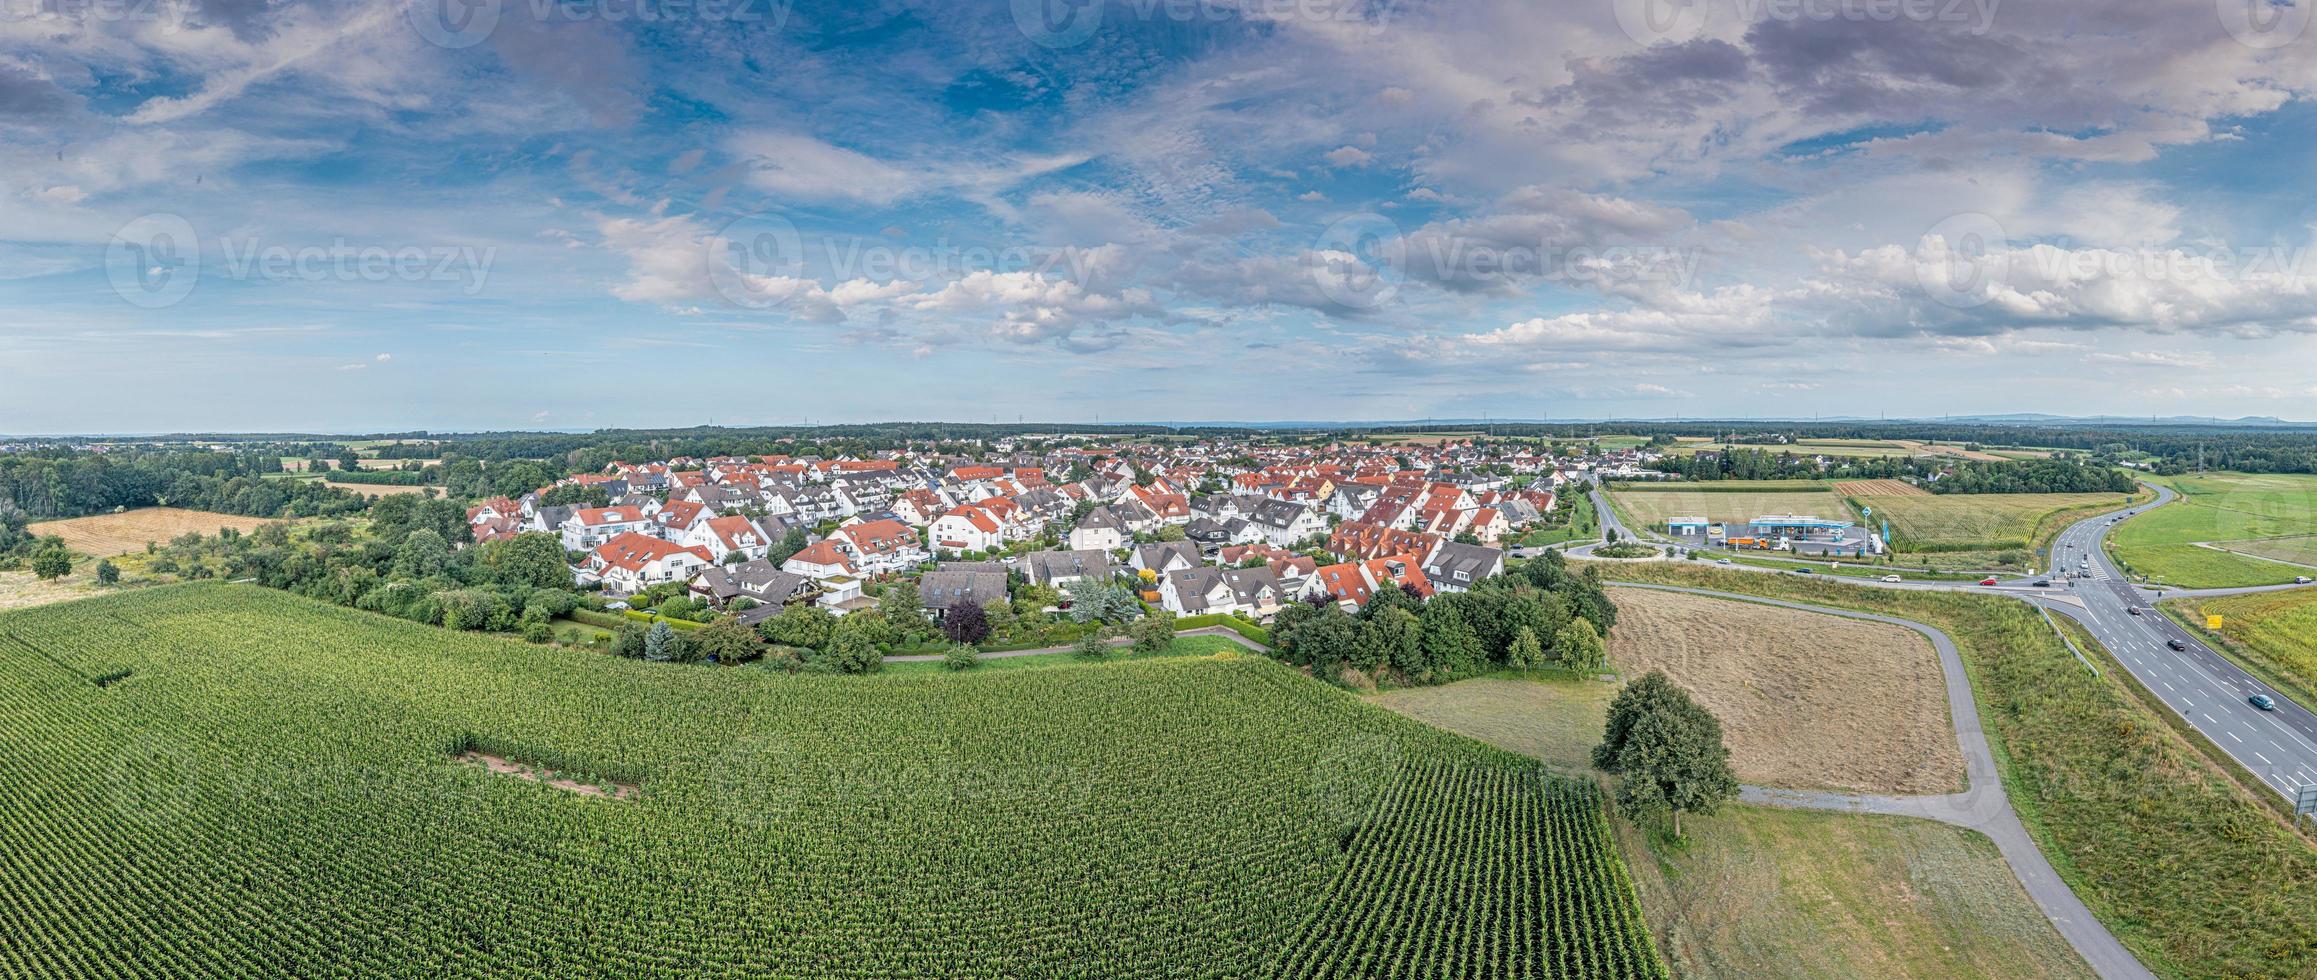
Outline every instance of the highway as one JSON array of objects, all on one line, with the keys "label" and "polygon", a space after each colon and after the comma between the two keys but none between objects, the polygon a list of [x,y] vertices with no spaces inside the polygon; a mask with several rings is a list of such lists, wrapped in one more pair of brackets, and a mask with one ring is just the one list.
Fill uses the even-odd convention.
[{"label": "highway", "polygon": [[[2172,710],[2265,783],[2290,800],[2302,786],[2317,785],[2317,716],[2207,647],[2201,640],[2153,607],[2158,595],[2130,584],[2101,547],[2114,518],[2127,518],[2170,501],[2173,492],[2159,487],[2158,501],[2077,523],[2061,533],[2052,546],[2053,573],[2076,568],[2088,560],[2091,575],[2065,596],[2037,596],[2037,602],[2084,625],[2134,676]],[[2260,711],[2247,701],[2254,694],[2266,694],[2276,703],[2276,711]],[[2199,596],[2255,590],[2204,590]],[[2175,652],[2167,643],[2177,642],[2186,649]]]}]

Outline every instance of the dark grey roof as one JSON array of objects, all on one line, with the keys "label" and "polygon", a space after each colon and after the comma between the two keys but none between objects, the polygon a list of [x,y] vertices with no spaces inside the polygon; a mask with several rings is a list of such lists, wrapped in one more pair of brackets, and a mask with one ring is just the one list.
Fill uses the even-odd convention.
[{"label": "dark grey roof", "polygon": [[1106,580],[1116,574],[1107,552],[1098,549],[1035,551],[1022,557],[1025,572],[1031,580],[1043,584],[1052,584],[1056,579],[1077,577]]},{"label": "dark grey roof", "polygon": [[922,605],[929,610],[944,610],[962,601],[980,605],[1008,598],[1007,577],[1003,572],[961,571],[935,571],[923,574],[918,584]]},{"label": "dark grey roof", "polygon": [[1443,540],[1425,560],[1422,567],[1427,577],[1437,584],[1445,583],[1450,585],[1469,584],[1495,573],[1501,566],[1503,552],[1495,548]]}]

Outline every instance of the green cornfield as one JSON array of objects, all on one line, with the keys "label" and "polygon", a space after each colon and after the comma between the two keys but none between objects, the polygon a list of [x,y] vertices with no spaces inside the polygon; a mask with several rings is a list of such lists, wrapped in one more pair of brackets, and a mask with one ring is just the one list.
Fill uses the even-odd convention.
[{"label": "green cornfield", "polygon": [[[1066,669],[853,677],[642,663],[428,628],[249,586],[172,586],[0,615],[0,977],[781,977],[1663,976],[1593,787],[1556,778],[1526,760],[1407,721],[1257,657],[1180,658]],[[510,761],[545,779],[495,771],[465,758],[472,752]]]}]

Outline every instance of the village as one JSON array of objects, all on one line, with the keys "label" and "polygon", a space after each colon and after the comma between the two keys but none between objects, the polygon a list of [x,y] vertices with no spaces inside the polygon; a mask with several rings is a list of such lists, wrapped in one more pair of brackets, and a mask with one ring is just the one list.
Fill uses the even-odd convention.
[{"label": "village", "polygon": [[[839,616],[874,605],[883,582],[913,580],[927,616],[937,622],[957,605],[1006,601],[1020,585],[1046,586],[1064,607],[1091,588],[1129,588],[1151,606],[1179,615],[1227,615],[1264,622],[1285,605],[1325,595],[1355,613],[1380,589],[1406,589],[1420,596],[1459,591],[1505,570],[1506,551],[1528,531],[1555,520],[1562,489],[1601,470],[1630,468],[1635,452],[1580,457],[1446,440],[1432,445],[1280,447],[1218,441],[1186,445],[1031,448],[999,443],[977,457],[896,450],[867,458],[729,457],[620,461],[521,496],[486,499],[467,511],[476,542],[529,533],[557,534],[573,560],[574,583],[616,604],[667,583],[684,582],[697,602],[753,626],[799,603]],[[602,505],[546,503],[583,496]]]}]

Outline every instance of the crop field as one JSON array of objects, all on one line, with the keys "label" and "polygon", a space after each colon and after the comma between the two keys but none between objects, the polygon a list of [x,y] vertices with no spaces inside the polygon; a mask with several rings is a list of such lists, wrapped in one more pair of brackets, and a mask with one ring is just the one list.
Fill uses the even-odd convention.
[{"label": "crop field", "polygon": [[1609,495],[1637,527],[1663,532],[1666,520],[1675,517],[1701,517],[1713,521],[1743,523],[1763,515],[1800,515],[1847,520],[1854,516],[1846,501],[1820,484],[1818,489],[1746,490],[1614,490]]},{"label": "crop field", "polygon": [[325,485],[335,489],[343,490],[373,498],[399,494],[410,494],[423,493],[440,488],[417,485],[368,484],[362,483],[345,483],[334,481],[324,481]]},{"label": "crop field", "polygon": [[2157,582],[2189,588],[2217,588],[2284,583],[2312,571],[2291,561],[2317,563],[2311,536],[2317,533],[2317,475],[2219,473],[2154,479],[2181,493],[2181,499],[2122,523],[2111,535],[2111,553],[2133,572]]},{"label": "crop field", "polygon": [[2122,494],[1954,494],[1863,498],[1858,502],[1873,509],[1872,523],[1889,520],[1898,551],[1950,551],[2028,547],[2046,516],[2066,510],[2112,504],[2120,506],[2126,501]]},{"label": "crop field", "polygon": [[1953,733],[1941,671],[1930,645],[1919,635],[1899,627],[1693,595],[1634,589],[1610,590],[1621,616],[1608,646],[1613,664],[1628,678],[1661,669],[1721,719],[1734,770],[1743,782],[1776,787],[1904,794],[1939,794],[1962,789],[1964,767]]},{"label": "crop field", "polygon": [[644,663],[432,629],[243,585],[161,587],[0,615],[0,976],[1180,976],[1325,975],[1663,977],[1594,787],[1552,776],[1532,761],[1405,720],[1259,657],[1163,658],[1086,668],[850,677]]},{"label": "crop field", "polygon": [[151,507],[120,512],[31,524],[29,530],[36,535],[54,535],[63,539],[71,550],[96,557],[107,557],[144,550],[147,543],[164,543],[190,532],[213,536],[226,526],[245,533],[272,521],[265,519],[167,507]]},{"label": "crop field", "polygon": [[1850,496],[1930,496],[1929,491],[1903,480],[1891,479],[1876,479],[1872,480],[1841,481],[1833,484],[1833,489],[1838,493]]}]

